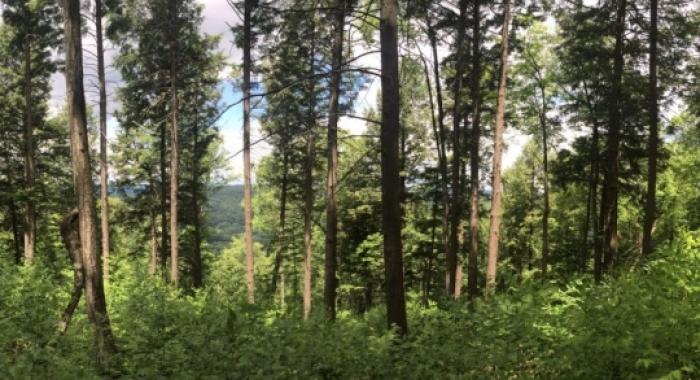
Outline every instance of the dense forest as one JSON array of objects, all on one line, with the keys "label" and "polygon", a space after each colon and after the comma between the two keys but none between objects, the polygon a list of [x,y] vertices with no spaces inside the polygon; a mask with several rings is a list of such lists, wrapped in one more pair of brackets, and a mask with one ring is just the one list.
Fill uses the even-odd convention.
[{"label": "dense forest", "polygon": [[698,379],[700,373],[700,2],[685,0],[0,0],[0,379],[152,378],[156,379]]}]

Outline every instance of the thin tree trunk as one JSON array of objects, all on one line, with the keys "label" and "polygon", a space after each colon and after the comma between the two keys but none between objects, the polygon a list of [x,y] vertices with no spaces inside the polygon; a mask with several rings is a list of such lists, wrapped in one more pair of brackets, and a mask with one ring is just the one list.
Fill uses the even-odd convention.
[{"label": "thin tree trunk", "polygon": [[171,283],[177,286],[179,281],[179,268],[178,217],[179,163],[179,129],[178,125],[179,111],[179,106],[177,90],[177,75],[178,65],[177,61],[178,17],[178,0],[171,0],[171,20],[170,25],[171,29],[170,64],[170,92],[171,100],[170,159],[170,246],[171,266],[170,277]]},{"label": "thin tree trunk", "polygon": [[65,43],[65,69],[68,106],[68,117],[70,128],[70,148],[75,192],[79,214],[79,231],[85,277],[84,283],[88,318],[94,327],[97,347],[97,361],[105,371],[109,366],[109,362],[116,349],[112,335],[108,316],[99,256],[97,249],[96,217],[90,156],[89,151],[86,110],[83,81],[80,4],[79,0],[63,0],[65,27],[64,33]]},{"label": "thin tree trunk", "polygon": [[251,14],[253,5],[251,0],[244,1],[243,71],[243,133],[244,187],[244,234],[246,258],[246,281],[248,296],[248,302],[253,305],[255,297],[254,266],[253,238],[252,223],[253,216],[252,207],[251,157],[250,146],[250,115],[251,111],[250,98],[251,52]]},{"label": "thin tree trunk", "polygon": [[22,260],[22,252],[20,244],[19,229],[19,223],[17,215],[17,207],[15,201],[11,199],[9,204],[11,223],[12,232],[13,240],[13,245],[15,257],[15,261],[17,265],[21,264]]},{"label": "thin tree trunk", "polygon": [[165,123],[161,122],[159,127],[160,137],[159,145],[160,155],[160,199],[161,241],[159,255],[159,264],[161,267],[163,278],[167,278],[166,269],[168,239],[167,222],[167,173],[166,162],[167,158],[166,131]]},{"label": "thin tree trunk", "polygon": [[148,267],[148,271],[149,275],[155,275],[158,262],[159,249],[158,245],[157,232],[157,217],[155,212],[151,212],[151,221],[150,232],[151,250]]},{"label": "thin tree trunk", "polygon": [[478,242],[479,238],[478,234],[479,230],[479,186],[480,138],[481,96],[480,92],[481,72],[481,52],[480,41],[481,25],[480,0],[475,0],[473,11],[472,79],[471,88],[471,96],[473,104],[473,109],[471,135],[470,170],[471,189],[470,200],[470,242],[467,267],[468,271],[468,276],[467,283],[469,299],[474,299],[478,293]]},{"label": "thin tree trunk", "polygon": [[614,61],[611,96],[609,101],[610,107],[607,149],[607,169],[605,175],[605,201],[603,205],[605,240],[607,248],[603,260],[603,271],[610,271],[618,253],[617,210],[619,187],[619,161],[620,157],[619,142],[622,120],[621,114],[622,74],[624,62],[623,49],[625,28],[626,0],[617,0],[617,5],[615,29],[615,36]]},{"label": "thin tree trunk", "polygon": [[407,334],[407,325],[403,271],[402,245],[401,234],[401,222],[399,160],[399,149],[398,144],[400,128],[399,121],[399,84],[397,28],[398,0],[383,0],[381,6],[380,27],[382,102],[382,121],[380,137],[381,146],[382,202],[383,250],[384,250],[387,321],[390,328],[395,326],[401,335]]},{"label": "thin tree trunk", "polygon": [[193,159],[192,180],[192,208],[194,229],[193,233],[194,237],[193,257],[193,286],[199,289],[203,284],[203,268],[201,250],[202,237],[201,228],[201,220],[200,216],[201,212],[200,203],[200,163],[201,155],[199,141],[199,106],[197,100],[195,100],[193,135],[193,149],[194,155]]},{"label": "thin tree trunk", "polygon": [[283,173],[281,186],[280,205],[279,220],[278,235],[277,239],[278,243],[277,251],[275,257],[271,288],[271,293],[274,294],[277,289],[277,282],[280,278],[282,265],[284,257],[284,252],[286,245],[286,240],[285,231],[288,184],[288,173],[289,158],[285,147],[282,152],[283,156]]},{"label": "thin tree trunk", "polygon": [[653,247],[652,234],[654,225],[656,218],[656,192],[657,170],[657,161],[659,140],[658,135],[658,99],[657,76],[657,66],[658,0],[651,0],[650,9],[651,14],[649,43],[650,47],[649,72],[649,107],[650,125],[648,147],[648,171],[647,194],[645,208],[645,214],[642,244],[642,254],[646,256],[650,254]]},{"label": "thin tree trunk", "polygon": [[103,39],[102,17],[103,13],[102,6],[102,0],[95,0],[95,23],[96,33],[97,63],[99,95],[99,120],[100,142],[100,208],[102,255],[103,271],[105,284],[109,283],[109,267],[110,245],[109,224],[108,181],[107,144],[107,105],[105,71]]},{"label": "thin tree trunk", "polygon": [[452,170],[452,195],[451,204],[450,243],[447,255],[448,282],[447,287],[448,293],[453,296],[456,296],[456,284],[458,261],[458,254],[460,251],[460,230],[462,202],[460,173],[461,159],[460,124],[462,120],[461,111],[462,82],[463,70],[464,42],[466,30],[466,14],[467,0],[460,0],[459,5],[459,14],[458,27],[456,41],[455,76],[454,93],[453,122],[453,147]]},{"label": "thin tree trunk", "polygon": [[324,302],[326,317],[333,321],[336,315],[337,263],[337,209],[336,198],[338,157],[337,140],[337,129],[339,113],[339,105],[342,61],[343,57],[343,38],[345,22],[346,0],[337,0],[336,5],[334,30],[332,48],[332,66],[333,70],[331,74],[329,108],[329,115],[327,135],[328,153],[328,167],[326,187],[326,221]]},{"label": "thin tree trunk", "polygon": [[598,219],[596,223],[596,234],[594,258],[594,279],[596,283],[600,283],[602,279],[603,269],[603,258],[605,249],[603,239],[605,224],[605,214],[603,205],[606,205],[606,197],[605,188],[603,188],[601,198],[601,206],[599,214],[597,215]]},{"label": "thin tree trunk", "polygon": [[32,86],[31,51],[31,33],[28,33],[24,53],[25,57],[24,78],[24,98],[25,102],[23,130],[24,136],[24,175],[25,185],[29,194],[26,198],[24,221],[24,259],[27,266],[32,263],[34,256],[34,249],[36,238],[36,211],[33,191],[35,184],[35,169],[33,125],[32,114],[33,110],[32,105]]},{"label": "thin tree trunk", "polygon": [[69,302],[64,311],[59,325],[59,329],[63,334],[67,331],[74,312],[78,305],[81,297],[84,285],[84,272],[78,222],[79,213],[77,208],[70,211],[64,218],[60,225],[60,231],[64,245],[68,251],[73,267],[73,285]]},{"label": "thin tree trunk", "polygon": [[487,271],[486,277],[487,293],[495,293],[497,264],[499,249],[500,227],[502,215],[501,203],[502,201],[502,189],[501,172],[503,145],[503,135],[505,127],[505,113],[506,89],[508,62],[508,48],[509,26],[511,19],[510,0],[505,0],[504,5],[504,22],[501,33],[501,38],[499,80],[497,99],[496,120],[495,124],[494,137],[493,174],[491,207],[490,214],[490,223],[488,243]]},{"label": "thin tree trunk", "polygon": [[541,270],[543,277],[547,275],[548,259],[549,255],[548,222],[550,210],[549,186],[548,154],[548,136],[546,115],[547,111],[546,98],[546,93],[543,84],[540,89],[542,100],[542,107],[540,115],[540,126],[542,134],[543,176],[544,193],[542,221],[543,237]]},{"label": "thin tree trunk", "polygon": [[310,127],[309,130],[306,145],[306,162],[304,168],[304,232],[303,236],[304,242],[304,252],[303,297],[303,313],[304,321],[308,319],[311,311],[312,293],[312,222],[311,217],[313,205],[313,174],[314,152],[314,131]]}]

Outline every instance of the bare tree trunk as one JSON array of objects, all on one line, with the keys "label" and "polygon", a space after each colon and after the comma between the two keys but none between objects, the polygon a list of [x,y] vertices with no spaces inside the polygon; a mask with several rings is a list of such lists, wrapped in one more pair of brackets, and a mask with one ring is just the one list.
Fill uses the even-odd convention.
[{"label": "bare tree trunk", "polygon": [[543,174],[544,193],[542,221],[543,233],[542,240],[543,238],[542,255],[541,270],[543,277],[546,276],[548,267],[549,248],[548,231],[548,222],[550,210],[548,167],[548,136],[546,115],[547,111],[546,98],[546,92],[543,84],[542,83],[540,89],[542,100],[542,108],[540,112],[540,126],[542,134]]},{"label": "bare tree trunk", "polygon": [[380,137],[381,146],[382,202],[383,250],[384,249],[387,320],[389,327],[396,327],[401,335],[407,334],[407,324],[403,275],[400,193],[401,186],[399,174],[399,149],[398,144],[400,128],[399,121],[399,84],[397,28],[398,0],[383,0],[381,6],[380,26],[382,102],[382,121]]},{"label": "bare tree trunk", "polygon": [[488,246],[487,271],[486,282],[488,293],[495,293],[497,264],[499,249],[500,227],[502,215],[502,189],[501,172],[503,145],[503,135],[505,127],[505,113],[506,89],[508,62],[508,47],[509,27],[511,19],[510,0],[505,0],[504,5],[504,22],[501,33],[500,61],[496,116],[494,136],[493,175]]},{"label": "bare tree trunk", "polygon": [[649,46],[650,50],[649,69],[649,106],[650,126],[648,146],[648,171],[647,194],[645,208],[645,214],[642,244],[642,254],[646,256],[650,254],[653,247],[652,234],[654,225],[656,218],[656,192],[657,170],[657,161],[659,140],[658,135],[658,99],[657,76],[657,59],[658,9],[658,0],[651,0],[650,5],[650,11],[651,15],[650,26]]},{"label": "bare tree trunk", "polygon": [[63,333],[67,332],[73,314],[79,303],[82,293],[84,285],[84,272],[78,222],[79,213],[76,207],[66,215],[60,225],[60,231],[64,245],[68,251],[73,267],[73,286],[71,292],[71,297],[68,304],[64,310],[59,326],[59,330]]},{"label": "bare tree trunk", "polygon": [[283,156],[283,174],[282,179],[280,201],[279,223],[277,241],[278,245],[274,264],[271,288],[271,293],[274,294],[277,289],[277,282],[280,278],[282,265],[284,257],[284,252],[286,245],[286,240],[285,231],[288,184],[288,164],[289,158],[285,147],[282,152]]},{"label": "bare tree trunk", "polygon": [[612,268],[613,262],[617,257],[618,251],[617,216],[617,210],[619,187],[619,160],[620,156],[619,145],[619,139],[622,121],[621,113],[622,101],[622,74],[624,62],[623,49],[625,28],[626,0],[617,0],[617,5],[615,29],[615,46],[613,56],[614,61],[611,96],[609,101],[610,107],[607,149],[607,169],[605,175],[605,201],[602,206],[603,207],[605,238],[607,247],[603,260],[603,271],[608,271]]},{"label": "bare tree trunk", "polygon": [[254,266],[253,238],[252,223],[253,216],[252,207],[251,157],[250,146],[250,115],[251,111],[250,98],[251,52],[251,14],[253,5],[251,0],[244,0],[244,25],[243,68],[243,95],[244,99],[243,106],[243,140],[244,149],[243,153],[244,165],[244,234],[246,254],[246,282],[248,294],[248,302],[253,305],[255,297]]},{"label": "bare tree trunk", "polygon": [[314,132],[310,126],[306,144],[306,161],[304,169],[304,237],[304,247],[305,253],[304,257],[303,300],[303,314],[305,321],[309,318],[311,310],[312,294],[312,222],[311,217],[313,205],[313,174],[314,152]]},{"label": "bare tree trunk", "polygon": [[469,299],[474,299],[478,293],[478,242],[479,238],[478,234],[479,230],[479,184],[480,140],[481,134],[480,130],[481,102],[480,84],[481,80],[481,52],[480,41],[481,25],[480,0],[475,0],[473,8],[472,77],[471,90],[471,94],[473,109],[470,148],[470,178],[471,182],[470,197],[470,241],[467,266],[468,272],[467,286]]},{"label": "bare tree trunk", "polygon": [[460,251],[460,233],[461,213],[462,205],[460,172],[461,162],[460,124],[462,120],[461,111],[462,82],[463,70],[464,42],[466,30],[466,14],[467,0],[460,0],[459,5],[459,16],[456,43],[457,49],[455,61],[454,105],[453,110],[453,147],[452,170],[452,194],[451,205],[450,242],[447,254],[448,283],[447,288],[449,294],[455,296],[457,269],[459,263],[458,254]]},{"label": "bare tree trunk", "polygon": [[65,68],[68,109],[68,117],[70,128],[70,146],[75,192],[79,214],[79,231],[85,277],[84,283],[88,318],[94,327],[97,347],[97,361],[105,371],[109,366],[109,361],[116,351],[108,317],[99,256],[97,250],[96,218],[90,157],[89,151],[86,110],[83,81],[80,4],[79,0],[63,0],[65,27],[64,33],[65,43]]},{"label": "bare tree trunk", "polygon": [[166,130],[165,123],[161,122],[159,127],[160,137],[159,145],[160,155],[160,197],[160,217],[161,221],[160,225],[161,231],[161,241],[159,253],[159,264],[161,267],[163,279],[167,279],[166,271],[168,246],[167,215],[167,188],[166,149]]},{"label": "bare tree trunk", "polygon": [[102,6],[102,0],[95,0],[95,19],[96,37],[99,102],[99,120],[100,142],[100,209],[102,254],[103,272],[105,284],[109,283],[109,267],[110,245],[109,229],[108,176],[107,149],[107,102],[105,72],[103,38],[102,17],[103,13]]},{"label": "bare tree trunk", "polygon": [[24,70],[24,98],[25,102],[23,132],[24,136],[24,177],[26,189],[30,193],[26,199],[24,222],[24,260],[27,265],[32,264],[36,239],[36,213],[34,197],[33,193],[35,184],[35,160],[34,155],[35,151],[34,144],[32,112],[32,90],[31,53],[31,42],[32,34],[28,32],[25,47],[24,56],[25,61]]},{"label": "bare tree trunk", "polygon": [[150,232],[151,250],[148,267],[148,271],[149,275],[155,275],[158,262],[159,249],[158,245],[157,232],[157,218],[155,213],[151,211],[151,221]]},{"label": "bare tree trunk", "polygon": [[22,252],[20,244],[19,229],[19,223],[17,215],[17,207],[15,202],[11,199],[9,203],[10,215],[13,240],[13,245],[15,257],[15,261],[17,265],[21,264],[22,260]]},{"label": "bare tree trunk", "polygon": [[194,155],[193,159],[192,180],[192,208],[194,229],[193,233],[194,237],[193,257],[193,287],[200,288],[203,284],[203,268],[201,250],[202,237],[201,228],[201,220],[200,216],[201,212],[200,201],[199,197],[200,193],[200,162],[201,156],[199,140],[199,106],[197,100],[195,100],[193,135],[193,149]]},{"label": "bare tree trunk", "polygon": [[170,280],[177,287],[179,280],[179,268],[178,218],[179,162],[179,132],[178,128],[179,108],[179,104],[176,84],[178,65],[177,61],[178,17],[178,0],[171,0],[171,20],[170,25],[171,29],[170,62],[170,91],[171,101],[170,158],[170,249],[171,263]]},{"label": "bare tree trunk", "polygon": [[329,115],[327,135],[328,153],[328,168],[326,188],[326,222],[325,257],[324,305],[327,319],[334,320],[336,315],[337,267],[337,207],[336,198],[338,157],[337,140],[337,132],[341,77],[341,72],[343,57],[343,38],[345,22],[346,0],[336,0],[335,21],[332,48],[332,68],[330,88]]}]

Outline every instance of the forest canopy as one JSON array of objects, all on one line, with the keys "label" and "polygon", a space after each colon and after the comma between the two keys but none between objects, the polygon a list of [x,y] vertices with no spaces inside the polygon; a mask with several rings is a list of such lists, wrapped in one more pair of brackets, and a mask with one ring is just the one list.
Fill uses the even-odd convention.
[{"label": "forest canopy", "polygon": [[700,4],[691,0],[555,0],[551,1],[491,0],[0,0],[0,289],[0,378],[349,379],[692,379],[700,377]]}]

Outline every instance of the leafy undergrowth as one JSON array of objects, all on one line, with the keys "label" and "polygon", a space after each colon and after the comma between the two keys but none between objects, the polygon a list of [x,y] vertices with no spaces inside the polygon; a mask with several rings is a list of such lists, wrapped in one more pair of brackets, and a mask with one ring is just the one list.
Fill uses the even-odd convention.
[{"label": "leafy undergrowth", "polygon": [[[193,295],[183,295],[131,268],[128,276],[116,276],[109,288],[110,311],[119,349],[113,368],[114,377],[136,378],[357,379],[427,379],[431,378],[506,379],[538,378],[551,379],[700,379],[700,236],[688,234],[681,242],[657,252],[655,260],[597,287],[586,277],[562,287],[527,282],[501,295],[477,301],[471,311],[466,303],[421,307],[417,302],[409,305],[410,335],[401,342],[385,331],[382,310],[375,309],[361,317],[342,312],[335,323],[325,323],[320,315],[305,323],[295,312],[283,313],[267,305],[250,307],[222,286],[214,286]],[[18,269],[8,264],[0,268],[0,379],[49,378],[53,379],[96,378],[91,330],[83,312],[75,316],[67,335],[58,334],[56,320],[67,300],[69,281],[40,266]]]}]

